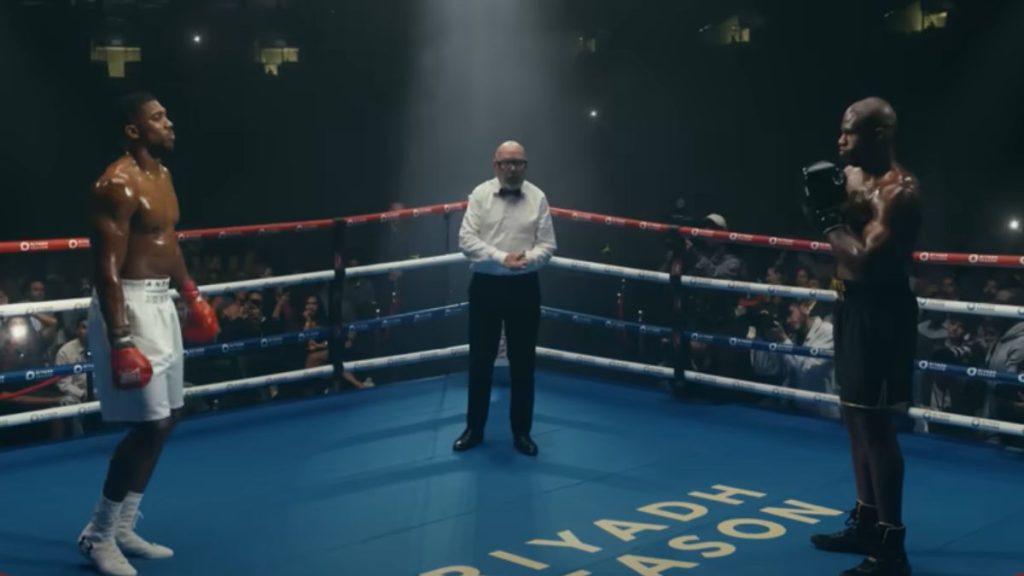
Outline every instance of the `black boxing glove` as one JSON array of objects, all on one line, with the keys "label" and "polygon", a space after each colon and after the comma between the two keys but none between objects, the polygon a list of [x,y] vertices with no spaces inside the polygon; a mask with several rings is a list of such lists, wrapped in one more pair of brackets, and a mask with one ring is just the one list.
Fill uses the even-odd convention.
[{"label": "black boxing glove", "polygon": [[813,223],[820,228],[825,235],[834,230],[844,225],[842,207],[847,199],[845,175],[842,169],[827,161],[820,161],[803,168],[805,200],[805,208]]}]

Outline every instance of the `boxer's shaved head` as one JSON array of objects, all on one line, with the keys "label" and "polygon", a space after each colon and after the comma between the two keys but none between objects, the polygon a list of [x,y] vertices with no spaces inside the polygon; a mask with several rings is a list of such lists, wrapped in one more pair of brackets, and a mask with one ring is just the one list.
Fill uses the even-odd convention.
[{"label": "boxer's shaved head", "polygon": [[841,135],[838,143],[840,155],[845,162],[854,165],[860,165],[869,159],[891,154],[892,146],[897,124],[897,116],[891,104],[882,98],[869,97],[853,103],[846,110],[843,116],[841,126]]},{"label": "boxer's shaved head", "polygon": [[876,97],[869,97],[856,102],[849,107],[847,112],[855,117],[859,128],[864,131],[882,129],[894,132],[897,124],[897,116],[891,105],[883,99]]}]

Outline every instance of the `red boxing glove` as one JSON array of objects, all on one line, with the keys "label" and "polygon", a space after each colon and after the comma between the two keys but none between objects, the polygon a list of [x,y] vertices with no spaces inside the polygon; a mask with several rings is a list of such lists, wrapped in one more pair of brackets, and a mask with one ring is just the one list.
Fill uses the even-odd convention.
[{"label": "red boxing glove", "polygon": [[189,279],[181,287],[179,291],[183,299],[188,306],[189,312],[186,324],[183,329],[183,337],[186,342],[198,344],[206,344],[214,341],[220,330],[219,324],[216,313],[210,305],[202,298],[194,281]]},{"label": "red boxing glove", "polygon": [[152,365],[145,355],[134,346],[129,344],[114,348],[111,352],[112,375],[114,386],[119,389],[128,390],[144,388],[151,380],[153,372]]}]

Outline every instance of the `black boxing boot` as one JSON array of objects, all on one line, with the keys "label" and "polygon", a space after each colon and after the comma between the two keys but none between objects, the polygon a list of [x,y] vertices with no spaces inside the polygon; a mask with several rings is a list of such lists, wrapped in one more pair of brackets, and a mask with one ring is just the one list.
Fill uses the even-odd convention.
[{"label": "black boxing boot", "polygon": [[874,527],[878,536],[878,540],[870,556],[855,568],[842,572],[841,576],[911,576],[911,570],[905,550],[905,543],[906,529],[904,525],[897,526],[880,523]]},{"label": "black boxing boot", "polygon": [[846,528],[838,532],[826,534],[816,534],[811,537],[812,544],[818,549],[830,552],[851,553],[867,555],[871,552],[874,543],[878,536],[875,527],[878,520],[878,512],[877,507],[863,504],[858,500],[854,509],[851,510],[846,521]]}]

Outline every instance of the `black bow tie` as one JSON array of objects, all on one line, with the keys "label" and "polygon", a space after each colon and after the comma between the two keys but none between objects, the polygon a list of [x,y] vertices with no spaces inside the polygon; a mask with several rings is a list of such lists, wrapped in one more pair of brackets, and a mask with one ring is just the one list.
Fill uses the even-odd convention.
[{"label": "black bow tie", "polygon": [[498,193],[499,197],[505,198],[510,197],[517,198],[522,197],[522,189],[517,189],[511,190],[509,189],[501,188]]}]

